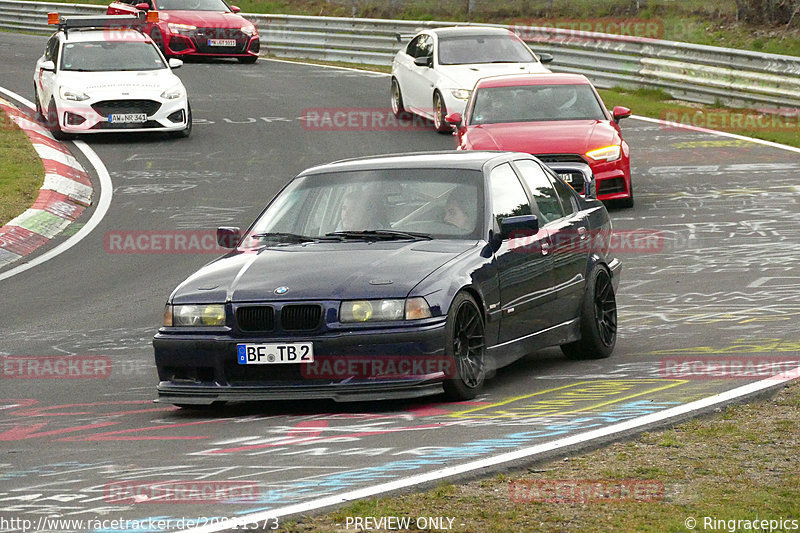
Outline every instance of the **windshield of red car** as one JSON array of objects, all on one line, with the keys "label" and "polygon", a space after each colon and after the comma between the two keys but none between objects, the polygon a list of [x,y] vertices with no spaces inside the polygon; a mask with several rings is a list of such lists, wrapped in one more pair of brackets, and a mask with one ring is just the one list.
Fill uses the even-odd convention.
[{"label": "windshield of red car", "polygon": [[161,10],[180,10],[230,12],[229,6],[220,0],[156,0],[156,9]]},{"label": "windshield of red car", "polygon": [[421,233],[431,237],[454,239],[477,239],[482,234],[483,218],[483,173],[478,170],[417,168],[409,169],[397,169],[393,168],[320,174],[296,179],[276,197],[251,229],[250,234],[287,233],[315,238],[337,232],[394,231]]},{"label": "windshield of red car", "polygon": [[469,125],[517,122],[570,120],[607,120],[602,105],[589,85],[544,85],[492,87],[478,89],[474,97],[474,102],[468,122]]},{"label": "windshield of red car", "polygon": [[66,43],[63,48],[61,63],[61,70],[72,71],[100,72],[105,71],[131,71],[154,70],[167,68],[163,60],[152,43],[148,42],[114,41],[92,41],[89,42]]},{"label": "windshield of red car", "polygon": [[527,47],[516,35],[509,34],[507,35],[477,35],[439,36],[438,45],[438,62],[442,65],[518,62],[532,62],[537,60]]}]

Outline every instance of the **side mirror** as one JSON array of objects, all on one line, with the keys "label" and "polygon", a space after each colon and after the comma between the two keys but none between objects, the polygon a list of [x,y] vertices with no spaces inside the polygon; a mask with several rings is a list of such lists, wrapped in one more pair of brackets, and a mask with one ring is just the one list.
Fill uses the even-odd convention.
[{"label": "side mirror", "polygon": [[550,63],[552,62],[554,58],[552,54],[546,53],[541,53],[539,54],[538,55],[539,59],[542,64]]},{"label": "side mirror", "polygon": [[238,247],[241,242],[241,233],[239,227],[218,227],[216,236],[218,245],[224,248],[232,249]]},{"label": "side mirror", "polygon": [[237,6],[233,5],[230,6],[232,12],[235,13],[239,13],[241,10],[241,8]]},{"label": "side mirror", "polygon": [[53,72],[55,71],[55,64],[53,61],[47,60],[49,61],[43,61],[40,65],[40,69],[44,71],[48,71]]},{"label": "side mirror", "polygon": [[168,60],[168,64],[171,69],[175,69],[179,68],[184,64],[182,60],[175,58],[171,58]]},{"label": "side mirror", "polygon": [[612,115],[615,122],[619,122],[622,119],[627,118],[631,116],[631,110],[628,108],[620,106],[615,106],[612,111]]},{"label": "side mirror", "polygon": [[148,3],[144,2],[140,3],[138,3],[134,6],[136,9],[146,11],[150,9],[150,5]]},{"label": "side mirror", "polygon": [[427,67],[432,67],[433,61],[433,57],[431,56],[425,56],[421,57],[418,57],[414,58],[414,64],[418,66]]},{"label": "side mirror", "polygon": [[518,216],[506,217],[501,222],[501,236],[504,241],[515,233],[534,234],[538,233],[539,229],[538,219],[536,215],[522,215]]},{"label": "side mirror", "polygon": [[460,113],[455,112],[455,113],[448,114],[445,118],[445,120],[447,123],[457,127],[461,125],[463,119]]}]

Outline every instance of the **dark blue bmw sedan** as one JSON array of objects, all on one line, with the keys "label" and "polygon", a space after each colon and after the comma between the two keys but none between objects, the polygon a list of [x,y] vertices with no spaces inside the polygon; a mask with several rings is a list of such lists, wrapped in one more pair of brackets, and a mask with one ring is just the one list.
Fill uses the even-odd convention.
[{"label": "dark blue bmw sedan", "polygon": [[189,407],[227,401],[327,398],[340,401],[404,398],[443,393],[456,400],[474,398],[493,371],[539,348],[557,345],[572,359],[608,357],[615,347],[617,326],[616,294],[622,265],[609,252],[611,221],[601,201],[579,195],[536,158],[514,152],[429,152],[353,159],[307,169],[287,184],[248,229],[218,228],[217,242],[232,251],[201,268],[174,290],[166,305],[163,324],[154,339],[160,401]]}]

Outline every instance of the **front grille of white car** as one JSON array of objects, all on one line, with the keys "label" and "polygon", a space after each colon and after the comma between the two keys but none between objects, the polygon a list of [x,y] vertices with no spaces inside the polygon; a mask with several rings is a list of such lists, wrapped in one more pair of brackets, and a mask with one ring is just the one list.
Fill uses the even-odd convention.
[{"label": "front grille of white car", "polygon": [[127,114],[144,113],[150,116],[154,115],[161,107],[161,103],[152,100],[126,99],[120,100],[107,100],[98,102],[92,105],[92,108],[99,114],[106,117],[112,114]]}]

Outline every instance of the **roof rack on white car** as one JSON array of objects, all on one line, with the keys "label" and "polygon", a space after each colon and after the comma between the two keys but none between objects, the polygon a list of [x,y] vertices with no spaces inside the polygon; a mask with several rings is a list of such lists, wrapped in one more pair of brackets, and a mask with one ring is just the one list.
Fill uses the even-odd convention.
[{"label": "roof rack on white car", "polygon": [[140,12],[137,16],[121,15],[89,16],[76,16],[62,17],[57,13],[48,13],[48,24],[57,25],[59,31],[63,31],[67,33],[69,29],[76,29],[99,28],[103,29],[112,28],[129,28],[141,30],[146,22],[158,22],[158,11],[149,11],[147,12]]}]

